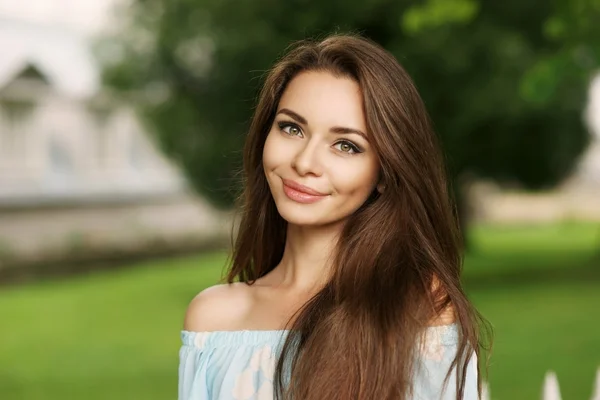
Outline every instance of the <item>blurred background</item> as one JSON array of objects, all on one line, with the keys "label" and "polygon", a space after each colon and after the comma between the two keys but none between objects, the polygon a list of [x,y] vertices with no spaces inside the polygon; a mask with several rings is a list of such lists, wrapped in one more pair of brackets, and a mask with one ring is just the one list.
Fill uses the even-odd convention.
[{"label": "blurred background", "polygon": [[179,333],[187,304],[197,292],[218,282],[227,258],[242,143],[262,76],[291,41],[338,31],[363,33],[393,52],[414,79],[426,103],[444,147],[467,243],[463,282],[470,297],[495,329],[495,343],[488,376],[491,399],[503,400],[540,398],[545,372],[555,370],[564,399],[591,399],[600,359],[600,76],[600,3],[596,0],[420,0],[317,1],[303,0],[0,0],[0,399],[163,399],[176,397]]}]

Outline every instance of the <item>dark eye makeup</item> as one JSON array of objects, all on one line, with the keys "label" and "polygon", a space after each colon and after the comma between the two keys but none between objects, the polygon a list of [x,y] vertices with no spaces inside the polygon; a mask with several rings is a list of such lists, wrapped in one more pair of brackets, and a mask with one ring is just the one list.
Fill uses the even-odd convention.
[{"label": "dark eye makeup", "polygon": [[298,130],[300,132],[302,132],[302,129],[296,124],[292,122],[286,121],[278,121],[277,124],[280,130],[289,135],[293,136],[294,135],[289,132],[285,130],[289,128],[294,128]]},{"label": "dark eye makeup", "polygon": [[[290,136],[297,136],[287,130],[292,129],[298,129],[298,132],[302,132],[302,129],[296,123],[289,121],[278,121],[277,125],[281,131]],[[342,150],[338,150],[343,153],[350,154],[358,154],[364,152],[362,148],[351,141],[344,139],[345,140],[340,140],[335,143],[336,146],[341,144],[349,146],[352,152],[346,152]]]}]

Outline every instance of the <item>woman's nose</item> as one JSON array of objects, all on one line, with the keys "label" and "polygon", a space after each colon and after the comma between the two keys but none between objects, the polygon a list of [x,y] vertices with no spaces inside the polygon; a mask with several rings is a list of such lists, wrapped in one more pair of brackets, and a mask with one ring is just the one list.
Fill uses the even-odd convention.
[{"label": "woman's nose", "polygon": [[298,151],[292,161],[292,167],[296,170],[298,174],[302,176],[311,174],[319,177],[322,173],[322,166],[320,161],[318,144],[314,141],[307,141]]}]

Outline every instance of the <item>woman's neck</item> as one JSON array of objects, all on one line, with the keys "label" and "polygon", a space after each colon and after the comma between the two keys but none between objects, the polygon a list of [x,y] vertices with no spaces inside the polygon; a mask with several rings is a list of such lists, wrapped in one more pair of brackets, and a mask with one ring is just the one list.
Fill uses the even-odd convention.
[{"label": "woman's neck", "polygon": [[284,253],[281,261],[269,275],[270,284],[277,287],[294,291],[311,291],[324,285],[327,281],[331,273],[332,257],[341,229],[341,224],[324,227],[309,227],[293,225],[288,225]]}]

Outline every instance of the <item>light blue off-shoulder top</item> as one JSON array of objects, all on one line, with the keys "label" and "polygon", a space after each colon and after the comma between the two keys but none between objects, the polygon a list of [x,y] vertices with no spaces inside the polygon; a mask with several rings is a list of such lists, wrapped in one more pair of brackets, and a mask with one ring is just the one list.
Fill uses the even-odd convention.
[{"label": "light blue off-shoulder top", "polygon": [[[181,335],[183,343],[180,353],[178,400],[273,400],[273,380],[276,363],[285,339],[290,331],[281,330],[259,331],[243,330],[236,331],[194,332],[182,330]],[[458,331],[456,324],[428,328],[419,346],[418,357],[414,372],[413,393],[413,400],[446,400],[455,399],[455,370],[453,370],[445,387],[443,387],[444,380],[457,351]],[[477,400],[477,377],[476,358],[474,353],[467,370],[464,400]]]}]

